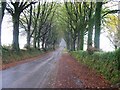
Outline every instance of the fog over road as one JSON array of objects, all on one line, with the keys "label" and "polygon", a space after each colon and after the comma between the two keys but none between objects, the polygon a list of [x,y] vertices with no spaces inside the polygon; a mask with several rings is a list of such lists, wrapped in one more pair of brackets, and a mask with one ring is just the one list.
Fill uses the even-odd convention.
[{"label": "fog over road", "polygon": [[51,53],[37,60],[32,61],[22,64],[16,66],[2,71],[1,70],[0,73],[2,72],[2,88],[46,88],[48,85],[48,81],[49,83],[50,78],[54,76],[54,71],[58,63],[60,57],[61,57],[63,50],[66,45],[65,46],[65,42],[66,41],[62,40],[61,39],[60,48],[55,51],[54,51]]}]

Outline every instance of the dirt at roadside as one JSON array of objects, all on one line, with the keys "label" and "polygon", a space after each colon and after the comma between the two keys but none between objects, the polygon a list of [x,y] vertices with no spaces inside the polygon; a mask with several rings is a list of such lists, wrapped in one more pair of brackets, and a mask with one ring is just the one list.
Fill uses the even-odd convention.
[{"label": "dirt at roadside", "polygon": [[59,61],[57,71],[56,77],[54,83],[52,85],[53,88],[109,88],[110,86],[109,82],[106,80],[105,80],[103,76],[96,73],[97,72],[89,68],[85,65],[79,63],[72,57],[68,54],[66,53],[67,54],[63,54],[63,55]]}]

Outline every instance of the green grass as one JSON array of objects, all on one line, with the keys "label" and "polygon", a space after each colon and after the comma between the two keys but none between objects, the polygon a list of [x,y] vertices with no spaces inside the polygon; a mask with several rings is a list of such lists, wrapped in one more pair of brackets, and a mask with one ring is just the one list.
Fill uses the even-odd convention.
[{"label": "green grass", "polygon": [[10,49],[2,48],[2,63],[4,64],[11,63],[11,62],[23,60],[29,58],[37,56],[43,53],[44,52],[36,49],[24,50],[20,50],[20,52],[18,52],[18,53],[11,50]]},{"label": "green grass", "polygon": [[119,72],[118,67],[120,63],[120,57],[119,59],[120,55],[119,55],[120,53],[120,49],[114,52],[96,52],[93,54],[91,55],[87,53],[89,52],[83,51],[77,51],[71,52],[71,55],[75,57],[79,62],[87,65],[91,68],[96,69],[94,70],[98,71],[98,73],[100,73],[108,80],[113,84],[120,83],[120,70]]}]

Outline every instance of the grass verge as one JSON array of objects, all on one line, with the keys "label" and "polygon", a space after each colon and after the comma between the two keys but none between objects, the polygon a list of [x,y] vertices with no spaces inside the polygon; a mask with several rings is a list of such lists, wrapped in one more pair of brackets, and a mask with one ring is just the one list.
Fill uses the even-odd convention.
[{"label": "grass verge", "polygon": [[120,57],[119,59],[120,55],[119,55],[120,53],[120,49],[114,52],[96,52],[93,54],[91,55],[87,53],[89,52],[83,51],[77,51],[71,52],[71,55],[76,58],[79,62],[85,64],[91,68],[94,69],[103,75],[106,79],[110,81],[112,85],[113,84],[120,83],[120,72],[118,68],[120,64]]},{"label": "grass verge", "polygon": [[20,50],[20,52],[18,52],[18,53],[13,51],[9,49],[3,48],[2,51],[2,64],[6,64],[11,63],[13,62],[22,60],[34,57],[39,55],[43,53],[44,52],[37,49],[24,50]]}]

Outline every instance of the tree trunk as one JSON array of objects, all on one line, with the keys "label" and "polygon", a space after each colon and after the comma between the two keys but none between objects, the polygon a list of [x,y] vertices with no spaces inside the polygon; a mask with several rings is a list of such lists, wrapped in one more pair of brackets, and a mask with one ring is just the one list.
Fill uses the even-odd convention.
[{"label": "tree trunk", "polygon": [[88,50],[90,45],[91,47],[93,43],[92,40],[93,30],[94,18],[93,16],[92,18],[92,9],[93,11],[92,5],[92,1],[91,4],[89,16],[88,29],[88,37],[87,44],[87,48]]},{"label": "tree trunk", "polygon": [[84,46],[84,31],[85,30],[81,29],[80,36],[80,50],[83,50]]},{"label": "tree trunk", "polygon": [[69,51],[71,48],[71,39],[70,32],[68,32],[68,38],[67,36],[68,40],[67,43],[68,41],[67,47]]},{"label": "tree trunk", "polygon": [[55,43],[56,41],[54,39],[53,44],[53,50],[55,50]]},{"label": "tree trunk", "polygon": [[72,45],[73,43],[72,51],[75,51],[76,49],[75,45],[76,47],[76,34],[74,34],[73,41]]},{"label": "tree trunk", "polygon": [[28,30],[27,35],[27,49],[30,49],[30,40],[31,42],[30,32]]},{"label": "tree trunk", "polygon": [[70,44],[71,46],[70,40],[70,36],[71,38],[70,33],[69,31],[65,31],[65,37],[66,39],[65,40],[67,45],[67,49],[70,50]]},{"label": "tree trunk", "polygon": [[95,32],[94,43],[94,47],[99,49],[100,47],[100,38],[101,24],[101,14],[102,6],[102,2],[96,2],[96,6],[95,15]]},{"label": "tree trunk", "polygon": [[40,39],[41,37],[40,36],[42,27],[41,29],[41,25],[39,21],[39,27],[37,40],[38,46],[39,49],[40,47]]},{"label": "tree trunk", "polygon": [[37,17],[34,12],[34,16],[36,16],[34,29],[34,39],[33,44],[34,48],[37,48],[36,43],[37,45],[37,31],[38,27],[37,29],[38,24],[39,23],[37,23],[39,18],[40,12],[40,1],[37,7],[38,8],[37,13]]},{"label": "tree trunk", "polygon": [[40,38],[37,38],[37,47],[40,48]]},{"label": "tree trunk", "polygon": [[35,30],[34,36],[33,47],[36,48],[38,47],[36,45],[37,41],[36,34],[37,34]]},{"label": "tree trunk", "polygon": [[76,39],[73,39],[73,51],[75,51],[75,49]]},{"label": "tree trunk", "polygon": [[93,29],[93,19],[90,19],[88,27],[88,38],[87,45],[87,49],[90,45],[91,47],[93,43],[92,41]]},{"label": "tree trunk", "polygon": [[20,50],[19,45],[19,20],[20,14],[14,14],[13,17],[13,45],[12,46],[13,50],[18,51]]},{"label": "tree trunk", "polygon": [[42,42],[42,49],[44,50],[45,38],[43,35]]},{"label": "tree trunk", "polygon": [[115,49],[116,51],[118,47],[117,46],[117,45],[114,45]]},{"label": "tree trunk", "polygon": [[30,33],[31,29],[30,31],[31,27],[32,15],[32,4],[30,7],[30,16],[28,26],[27,39],[27,48],[30,49],[30,44],[31,38]]},{"label": "tree trunk", "polygon": [[48,48],[48,39],[50,38],[47,38],[45,42],[45,50],[49,49]]},{"label": "tree trunk", "polygon": [[47,47],[47,43],[45,43],[45,50],[49,49]]},{"label": "tree trunk", "polygon": [[80,50],[80,29],[78,32],[78,36],[77,45],[77,50]]}]

